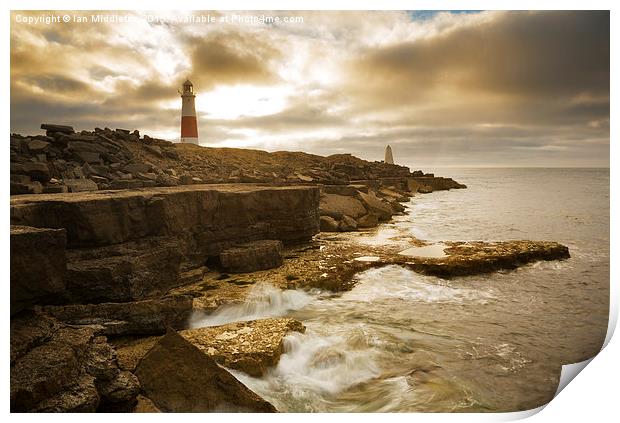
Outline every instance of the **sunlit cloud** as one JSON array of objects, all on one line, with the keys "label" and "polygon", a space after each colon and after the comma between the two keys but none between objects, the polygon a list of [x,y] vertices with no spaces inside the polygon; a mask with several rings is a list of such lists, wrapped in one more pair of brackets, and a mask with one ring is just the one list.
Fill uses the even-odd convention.
[{"label": "sunlit cloud", "polygon": [[[177,90],[187,77],[195,84],[201,145],[303,151],[324,155],[346,152],[372,160],[381,159],[385,145],[391,143],[396,160],[406,164],[461,165],[609,165],[609,12],[601,12],[367,12],[278,12],[279,16],[302,15],[304,23],[273,25],[174,23],[175,12],[160,12],[161,21],[149,21],[143,12],[131,12],[131,22],[108,24],[25,25],[11,22],[11,131],[25,133],[37,133],[41,122],[67,123],[81,129],[105,126],[133,129],[175,141],[179,139],[180,101]],[[41,12],[15,12],[11,14],[34,15]],[[228,12],[207,12],[220,17]]]}]

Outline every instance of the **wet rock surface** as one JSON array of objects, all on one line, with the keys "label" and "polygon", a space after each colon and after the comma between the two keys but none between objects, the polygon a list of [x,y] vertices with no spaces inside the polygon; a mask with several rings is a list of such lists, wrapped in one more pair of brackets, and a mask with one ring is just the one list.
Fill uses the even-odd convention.
[{"label": "wet rock surface", "polygon": [[447,278],[487,273],[503,269],[514,269],[535,261],[565,259],[570,258],[569,248],[556,242],[538,241],[522,241],[484,242],[447,242],[447,247],[444,251],[447,256],[439,258],[417,257],[411,257],[404,262],[406,266],[419,273]]},{"label": "wet rock surface", "polygon": [[218,363],[226,367],[242,371],[252,376],[259,377],[269,368],[276,366],[283,351],[283,339],[290,331],[304,332],[305,328],[301,322],[288,318],[280,319],[265,319],[246,322],[231,323],[226,325],[185,330],[180,332],[180,335],[211,357]]},{"label": "wet rock surface", "polygon": [[[268,369],[276,366],[283,351],[283,339],[290,332],[304,332],[305,328],[301,322],[290,318],[272,318],[233,323],[223,325],[183,330],[178,333],[205,354],[209,356],[222,366],[241,371],[253,376],[259,377]],[[158,341],[160,337],[153,336],[140,338],[122,338],[112,341],[117,351],[119,365],[122,369],[134,372],[139,362]]]},{"label": "wet rock surface", "polygon": [[136,370],[136,374],[147,397],[162,411],[175,412],[276,412],[275,408],[269,403],[250,390],[224,369],[218,366],[216,362],[178,334],[171,331],[158,341],[140,361]]}]

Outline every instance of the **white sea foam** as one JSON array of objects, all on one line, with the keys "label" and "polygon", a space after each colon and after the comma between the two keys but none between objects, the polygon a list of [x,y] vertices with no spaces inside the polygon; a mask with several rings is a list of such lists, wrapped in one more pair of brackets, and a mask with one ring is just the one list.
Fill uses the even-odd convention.
[{"label": "white sea foam", "polygon": [[191,323],[191,327],[216,326],[232,322],[244,321],[282,316],[291,311],[298,310],[302,308],[306,305],[313,299],[312,295],[302,290],[282,290],[266,283],[258,283],[252,287],[244,303],[226,305],[219,308],[211,314],[207,315],[201,313],[194,316]]},{"label": "white sea foam", "polygon": [[284,340],[284,352],[277,366],[269,371],[260,379],[254,378],[242,373],[233,371],[236,377],[260,394],[268,398],[275,393],[274,400],[283,399],[287,402],[313,402],[315,406],[323,402],[325,398],[330,398],[358,384],[375,378],[381,373],[376,361],[380,350],[373,346],[373,339],[364,329],[362,325],[345,325],[332,328],[330,332],[324,326],[320,334],[309,327],[305,333],[291,333]]},{"label": "white sea foam", "polygon": [[490,292],[485,290],[454,287],[440,284],[437,278],[426,277],[399,266],[388,266],[369,270],[358,275],[359,281],[353,289],[342,296],[342,300],[349,300],[369,302],[384,298],[399,298],[407,301],[453,303],[460,302],[484,302],[495,297]]}]

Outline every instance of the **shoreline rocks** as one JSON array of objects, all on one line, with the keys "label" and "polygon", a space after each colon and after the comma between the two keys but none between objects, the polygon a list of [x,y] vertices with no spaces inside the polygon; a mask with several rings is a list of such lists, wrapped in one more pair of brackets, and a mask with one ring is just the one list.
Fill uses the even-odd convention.
[{"label": "shoreline rocks", "polygon": [[115,353],[105,338],[97,334],[97,327],[89,326],[74,327],[65,325],[50,317],[37,312],[24,312],[11,320],[11,412],[92,412],[112,409],[121,410],[128,410],[133,407],[139,388],[138,380],[132,375],[122,371],[118,367]]},{"label": "shoreline rocks", "polygon": [[79,304],[52,306],[44,306],[43,311],[61,321],[71,325],[95,325],[99,327],[102,334],[110,336],[160,334],[166,332],[167,328],[181,329],[185,326],[192,312],[192,298],[187,296],[171,296],[167,297],[120,303]]},{"label": "shoreline rocks", "polygon": [[273,318],[242,322],[232,323],[220,326],[190,329],[179,332],[186,340],[206,354],[214,358],[216,362],[223,366],[242,371],[254,377],[260,377],[266,372],[268,368],[276,366],[283,352],[283,339],[290,331],[304,332],[305,328],[302,323],[291,318]]},{"label": "shoreline rocks", "polygon": [[[304,332],[305,328],[302,323],[291,318],[270,318],[264,319],[231,323],[223,325],[181,330],[179,334],[202,352],[224,367],[241,371],[255,377],[261,377],[268,369],[276,366],[283,352],[283,341],[286,335],[291,332]],[[120,368],[124,370],[134,372],[139,362],[147,353],[161,338],[153,336],[136,338],[119,338],[113,342],[116,348]]]},{"label": "shoreline rocks", "polygon": [[568,259],[570,255],[568,247],[556,242],[540,241],[521,241],[484,242],[480,241],[474,242],[448,242],[444,251],[447,255],[441,258],[412,257],[395,261],[404,260],[403,264],[409,268],[419,273],[445,278],[473,275],[492,272],[504,269],[514,269],[536,261],[544,261]]},{"label": "shoreline rocks", "polygon": [[136,369],[136,373],[145,394],[160,410],[168,412],[276,412],[275,407],[250,390],[233,376],[177,333],[170,331],[154,345],[140,361]]},{"label": "shoreline rocks", "polygon": [[[11,201],[11,223],[47,229],[40,234],[53,233],[66,234],[66,250],[60,241],[55,249],[38,250],[37,254],[48,254],[48,261],[54,261],[57,255],[66,254],[67,270],[63,285],[45,298],[45,304],[116,302],[134,301],[165,294],[169,290],[187,282],[188,275],[204,266],[209,258],[218,256],[225,249],[241,243],[269,239],[271,243],[259,243],[250,249],[254,262],[246,265],[264,267],[280,264],[277,245],[304,242],[320,231],[318,214],[319,192],[317,187],[282,187],[215,185],[196,185],[120,192],[106,191],[81,193],[14,197]],[[13,290],[25,290],[21,276],[15,273],[12,279]],[[23,238],[20,231],[14,233],[15,240]],[[15,297],[17,302],[27,300]]]},{"label": "shoreline rocks", "polygon": [[340,154],[324,157],[298,152],[280,152],[270,153],[262,151],[224,148],[208,148],[195,145],[177,144],[124,129],[96,128],[92,131],[76,131],[70,125],[42,124],[45,135],[29,135],[11,134],[10,140],[11,156],[11,194],[15,195],[73,191],[146,188],[157,186],[171,186],[210,183],[264,183],[285,185],[292,184],[349,184],[356,180],[374,181],[379,179],[421,177],[428,178],[421,181],[426,190],[455,188],[462,187],[458,183],[433,179],[433,175],[417,171],[411,172],[407,167],[381,162],[369,162],[347,154]]}]

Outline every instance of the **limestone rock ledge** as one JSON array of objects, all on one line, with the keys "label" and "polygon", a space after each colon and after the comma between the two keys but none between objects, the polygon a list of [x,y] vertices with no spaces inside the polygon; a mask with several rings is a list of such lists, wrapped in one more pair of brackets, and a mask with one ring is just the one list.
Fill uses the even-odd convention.
[{"label": "limestone rock ledge", "polygon": [[570,258],[569,248],[556,242],[519,240],[519,241],[483,242],[448,242],[444,251],[447,256],[440,258],[412,257],[405,260],[403,264],[419,273],[446,278],[479,274],[505,269],[515,269],[531,262],[557,260]]},{"label": "limestone rock ledge", "polygon": [[77,304],[54,306],[44,306],[44,311],[59,320],[72,325],[97,325],[101,327],[101,332],[109,336],[130,335],[161,334],[166,332],[167,328],[181,329],[185,325],[192,311],[192,298],[188,296],[177,295],[160,298],[123,303]]},{"label": "limestone rock ledge", "polygon": [[[62,258],[66,255],[65,287],[61,287],[51,278],[51,289],[36,291],[46,295],[40,300],[21,293],[15,304],[16,310],[33,303],[44,304],[127,302],[163,295],[170,289],[186,283],[186,276],[204,265],[208,257],[216,257],[226,248],[240,243],[268,239],[286,244],[306,241],[319,232],[319,188],[307,186],[272,187],[248,185],[198,185],[119,191],[103,191],[62,194],[25,195],[11,198],[11,224],[48,229],[37,234],[38,239],[51,238],[52,229],[58,229],[56,248],[45,248],[36,252],[42,264],[45,258],[61,267]],[[12,292],[27,292],[27,267],[11,275]],[[22,259],[15,253],[15,260],[29,261],[31,253],[24,252]],[[16,231],[12,237],[16,242],[24,237]],[[66,253],[62,243],[66,234]]]}]

